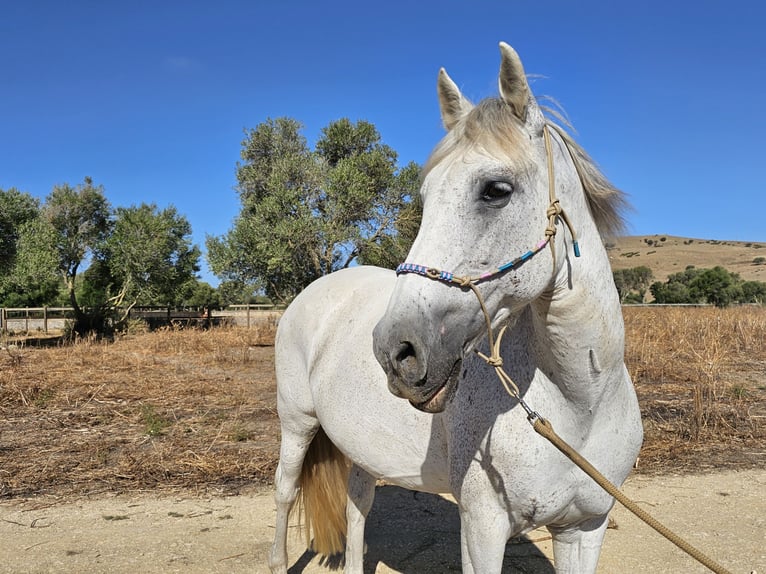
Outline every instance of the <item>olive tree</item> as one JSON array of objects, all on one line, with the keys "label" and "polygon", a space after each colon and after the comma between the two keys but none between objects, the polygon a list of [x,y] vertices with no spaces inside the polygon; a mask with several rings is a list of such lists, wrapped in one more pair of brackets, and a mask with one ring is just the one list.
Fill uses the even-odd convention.
[{"label": "olive tree", "polygon": [[[411,222],[420,218],[409,207],[418,185],[418,167],[413,162],[399,169],[396,151],[383,143],[375,125],[365,121],[337,120],[324,127],[312,151],[301,132],[302,124],[291,118],[270,119],[247,132],[242,144],[241,160],[237,165],[237,178],[241,209],[229,232],[221,237],[207,237],[208,258],[213,272],[226,282],[256,285],[275,301],[287,302],[313,280],[358,261],[391,264],[385,253],[408,251],[402,244],[413,239],[402,229],[411,230]],[[400,217],[404,214],[410,226]]]}]

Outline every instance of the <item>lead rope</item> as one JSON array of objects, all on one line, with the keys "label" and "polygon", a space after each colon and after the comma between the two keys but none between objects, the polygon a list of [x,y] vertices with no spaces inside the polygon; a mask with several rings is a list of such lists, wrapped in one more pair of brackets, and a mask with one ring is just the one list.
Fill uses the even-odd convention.
[{"label": "lead rope", "polygon": [[499,349],[508,325],[502,327],[495,339],[490,316],[477,285],[521,264],[550,245],[554,269],[556,268],[555,236],[557,231],[556,222],[560,217],[572,235],[574,255],[580,257],[580,249],[574,229],[556,195],[553,160],[549,130],[546,124],[543,129],[543,135],[547,157],[549,196],[549,206],[546,212],[548,224],[545,230],[545,239],[538,243],[535,248],[489,272],[475,276],[458,276],[450,272],[415,264],[403,263],[397,267],[396,274],[412,273],[471,290],[476,296],[485,319],[490,353],[489,357],[475,349],[476,354],[494,369],[507,393],[517,401],[527,414],[527,418],[536,432],[545,438],[627,509],[687,554],[717,574],[733,574],[663,525],[624,494],[610,481],[556,433],[551,423],[536,412],[524,401],[518,387],[504,369]]}]

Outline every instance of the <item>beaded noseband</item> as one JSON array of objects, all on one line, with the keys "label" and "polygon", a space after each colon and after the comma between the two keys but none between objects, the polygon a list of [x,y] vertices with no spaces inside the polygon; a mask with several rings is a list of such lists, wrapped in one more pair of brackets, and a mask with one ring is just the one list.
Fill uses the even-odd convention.
[{"label": "beaded noseband", "polygon": [[551,239],[557,234],[556,221],[560,217],[567,226],[572,236],[574,253],[576,257],[580,256],[579,245],[572,225],[556,196],[555,187],[555,179],[549,129],[545,124],[543,131],[547,160],[549,196],[550,203],[546,213],[548,224],[545,230],[545,238],[532,249],[520,256],[494,269],[475,276],[464,276],[456,275],[452,272],[413,263],[401,263],[396,270],[397,275],[412,273],[465,288],[493,278],[507,271],[520,265],[550,245],[555,267],[556,256],[554,243]]}]

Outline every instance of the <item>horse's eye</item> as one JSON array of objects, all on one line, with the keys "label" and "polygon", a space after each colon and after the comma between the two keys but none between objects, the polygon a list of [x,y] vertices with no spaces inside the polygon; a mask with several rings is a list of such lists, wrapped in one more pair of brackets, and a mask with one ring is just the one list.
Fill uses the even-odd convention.
[{"label": "horse's eye", "polygon": [[508,201],[513,191],[513,185],[505,181],[490,181],[485,184],[482,190],[481,195],[482,200],[494,206],[503,207]]}]

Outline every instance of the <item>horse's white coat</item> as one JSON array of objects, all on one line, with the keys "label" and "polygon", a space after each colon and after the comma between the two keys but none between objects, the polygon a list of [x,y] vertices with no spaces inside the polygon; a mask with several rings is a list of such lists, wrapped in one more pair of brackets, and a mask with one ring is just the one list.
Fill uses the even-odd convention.
[{"label": "horse's white coat", "polygon": [[[522,409],[504,390],[491,369],[468,350],[485,345],[482,316],[473,293],[414,275],[395,276],[391,271],[361,266],[336,273],[313,283],[292,303],[280,322],[276,352],[279,410],[283,434],[277,482],[278,521],[271,561],[273,572],[285,572],[287,512],[296,494],[297,478],[306,449],[318,425],[355,465],[350,478],[346,572],[362,572],[363,522],[372,502],[375,477],[411,489],[454,494],[461,514],[463,572],[500,573],[507,539],[546,524],[553,535],[556,573],[594,573],[612,499],[543,438],[533,432]],[[557,193],[578,234],[583,257],[574,258],[562,225],[557,226],[555,267],[548,250],[480,287],[495,325],[507,320],[512,324],[501,346],[505,367],[532,408],[551,421],[556,431],[613,482],[621,484],[635,460],[643,437],[634,390],[623,361],[624,336],[621,312],[607,256],[569,152],[557,134],[552,144]],[[481,142],[454,146],[430,169],[422,187],[425,217],[407,261],[469,275],[513,259],[542,239],[548,203],[546,159],[541,133],[544,120],[532,97],[523,107],[518,90],[528,89],[518,58],[510,48],[502,44],[501,94],[520,120],[518,136],[501,157]],[[463,116],[472,109],[443,71],[439,83],[444,126],[459,130]],[[447,380],[453,367],[462,356],[462,372],[454,394],[438,414],[425,414],[388,391],[421,404]],[[503,207],[489,206],[480,198],[483,184],[497,180],[512,183],[514,190]],[[406,367],[397,365],[396,348],[406,340],[417,353]],[[373,347],[388,373],[388,379],[373,355]]]}]

